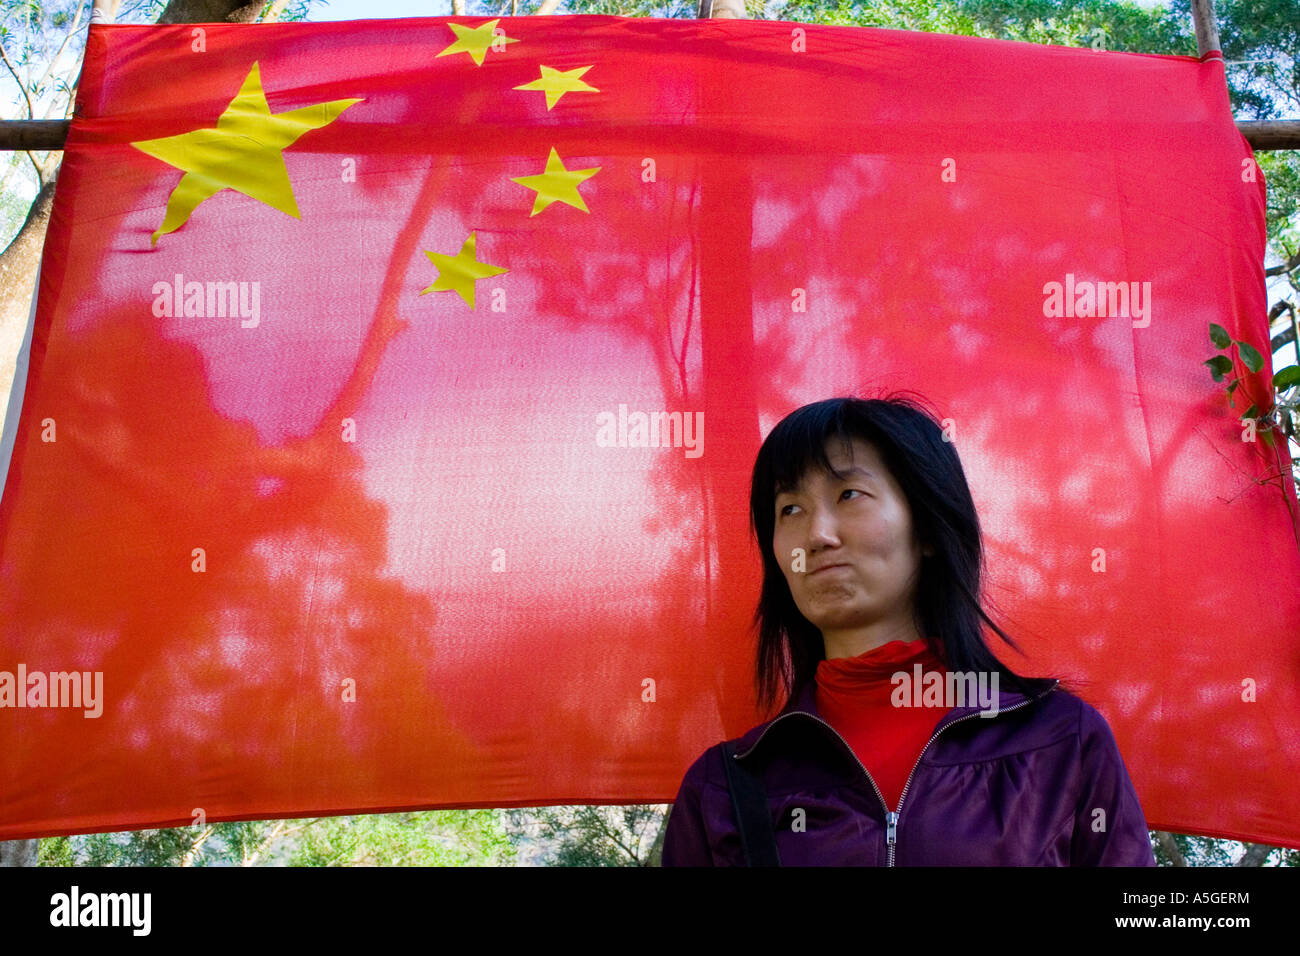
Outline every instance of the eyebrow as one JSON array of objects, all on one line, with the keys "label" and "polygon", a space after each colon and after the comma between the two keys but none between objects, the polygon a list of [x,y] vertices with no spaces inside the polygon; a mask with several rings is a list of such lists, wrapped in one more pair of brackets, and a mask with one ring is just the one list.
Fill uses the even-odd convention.
[{"label": "eyebrow", "polygon": [[[851,476],[858,476],[869,479],[873,481],[879,481],[878,476],[873,472],[860,466],[854,465],[846,469],[841,469],[840,472],[843,477],[835,480],[845,480]],[[782,494],[794,494],[797,489],[797,485],[796,488],[785,489],[777,492],[775,497],[779,498]]]}]

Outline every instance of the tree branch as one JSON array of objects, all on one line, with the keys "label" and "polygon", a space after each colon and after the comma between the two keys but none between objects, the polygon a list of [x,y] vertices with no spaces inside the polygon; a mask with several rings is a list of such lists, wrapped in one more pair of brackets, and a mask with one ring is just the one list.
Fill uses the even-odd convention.
[{"label": "tree branch", "polygon": [[[70,28],[65,35],[60,47],[50,59],[45,72],[33,86],[38,87],[43,85],[61,56],[68,43],[74,35],[78,33],[81,17],[85,9],[85,4],[81,3],[78,7]],[[51,110],[46,110],[47,119]]]},{"label": "tree branch", "polygon": [[[28,110],[28,119],[35,119],[34,107],[28,91],[27,84],[21,79],[3,46],[4,42],[0,41],[0,57],[13,76],[21,91]],[[44,164],[38,160],[34,152],[27,150],[26,154],[32,163],[37,173],[38,179],[41,183],[46,182],[48,177],[48,161]]]},{"label": "tree branch", "polygon": [[181,865],[183,867],[188,867],[192,866],[193,860],[198,851],[211,835],[214,831],[214,827],[209,824],[193,842],[188,851],[183,855]]},{"label": "tree branch", "polygon": [[1270,846],[1262,844],[1249,844],[1246,851],[1241,858],[1235,865],[1239,867],[1248,866],[1262,866],[1267,858],[1274,848]]},{"label": "tree branch", "polygon": [[243,860],[241,866],[254,866],[268,847],[281,836],[286,822],[282,819],[277,821],[269,834],[262,839],[256,850],[250,857],[247,853],[243,854]]},{"label": "tree branch", "polygon": [[1171,859],[1173,866],[1178,867],[1184,867],[1188,865],[1176,842],[1174,837],[1171,833],[1164,831],[1156,831],[1157,842],[1164,851]]},{"label": "tree branch", "polygon": [[280,17],[287,5],[288,0],[273,0],[271,5],[263,17],[261,22],[278,22]]},{"label": "tree branch", "polygon": [[13,76],[19,87],[27,104],[28,114],[28,119],[35,119],[34,107],[28,93],[27,84],[23,82],[9,58],[4,48],[2,40],[0,43],[0,57]]},{"label": "tree branch", "polygon": [[1286,274],[1300,266],[1300,248],[1296,253],[1290,256],[1281,264],[1265,269],[1265,277]]},{"label": "tree branch", "polygon": [[640,859],[636,852],[625,844],[620,835],[608,826],[599,808],[592,807],[587,809],[599,828],[616,846],[624,851],[631,859],[639,864]]}]

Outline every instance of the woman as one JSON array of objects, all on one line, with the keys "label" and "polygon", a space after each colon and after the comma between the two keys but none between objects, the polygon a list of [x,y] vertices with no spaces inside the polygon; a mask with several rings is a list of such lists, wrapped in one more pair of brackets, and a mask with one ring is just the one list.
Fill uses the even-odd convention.
[{"label": "woman", "polygon": [[739,738],[712,746],[687,771],[667,823],[662,865],[1155,865],[1146,822],[1109,726],[1100,713],[1054,679],[1022,677],[998,661],[984,642],[981,620],[1019,649],[979,606],[983,557],[978,519],[958,455],[933,416],[908,398],[836,398],[801,407],[778,424],[760,447],[753,473],[750,508],[765,573],[755,619],[759,632],[755,691],[765,713],[786,693],[781,713]]}]

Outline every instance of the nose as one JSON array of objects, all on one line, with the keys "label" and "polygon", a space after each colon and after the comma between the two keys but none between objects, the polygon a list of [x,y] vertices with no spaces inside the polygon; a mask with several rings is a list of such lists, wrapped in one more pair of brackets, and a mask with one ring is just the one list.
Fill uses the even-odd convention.
[{"label": "nose", "polygon": [[810,517],[808,534],[809,553],[816,552],[829,547],[835,547],[839,545],[838,531],[833,510],[817,507],[812,510]]}]

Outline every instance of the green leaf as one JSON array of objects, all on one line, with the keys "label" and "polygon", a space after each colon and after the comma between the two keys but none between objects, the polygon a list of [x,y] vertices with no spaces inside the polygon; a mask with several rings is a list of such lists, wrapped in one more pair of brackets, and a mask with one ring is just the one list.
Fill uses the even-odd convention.
[{"label": "green leaf", "polygon": [[1220,349],[1226,349],[1232,341],[1225,328],[1215,323],[1210,323],[1209,326],[1211,342]]},{"label": "green leaf", "polygon": [[1259,372],[1263,365],[1263,357],[1256,349],[1247,343],[1238,341],[1237,344],[1239,355],[1248,368],[1253,373]]},{"label": "green leaf", "polygon": [[1263,429],[1259,434],[1264,443],[1270,447],[1274,447],[1274,441],[1272,431],[1271,429]]},{"label": "green leaf", "polygon": [[1273,378],[1273,383],[1276,389],[1283,390],[1291,387],[1300,383],[1300,366],[1289,366],[1276,372]]},{"label": "green leaf", "polygon": [[1203,362],[1210,368],[1214,381],[1219,382],[1223,380],[1224,375],[1232,370],[1232,364],[1230,358],[1221,354]]},{"label": "green leaf", "polygon": [[1252,404],[1241,416],[1243,418],[1251,418],[1255,416],[1257,408],[1256,404]]},{"label": "green leaf", "polygon": [[1240,379],[1234,379],[1227,388],[1227,392],[1229,395],[1238,387],[1240,383]]}]

